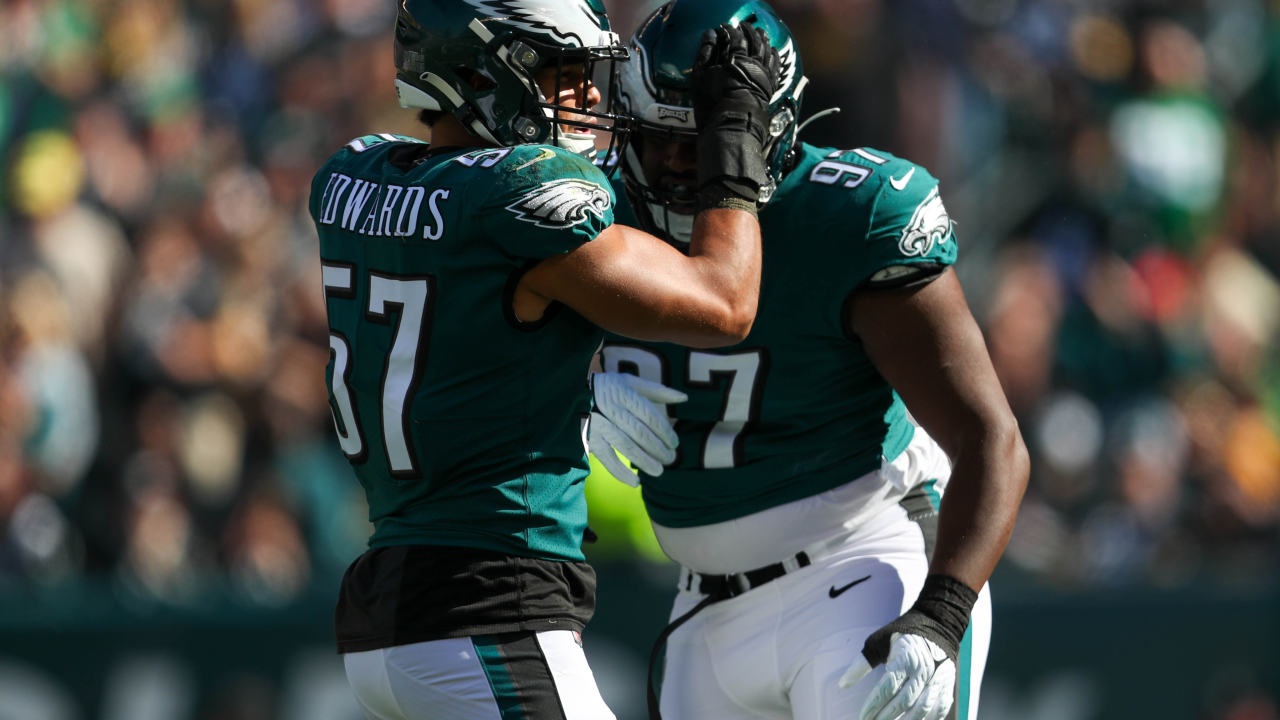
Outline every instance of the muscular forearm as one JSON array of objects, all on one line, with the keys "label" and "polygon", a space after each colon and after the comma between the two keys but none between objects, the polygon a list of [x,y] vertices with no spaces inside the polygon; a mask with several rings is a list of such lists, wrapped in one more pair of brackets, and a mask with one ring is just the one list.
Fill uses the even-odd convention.
[{"label": "muscular forearm", "polygon": [[976,434],[959,449],[942,504],[931,573],[953,577],[978,592],[985,584],[1007,544],[1026,485],[1029,465],[1026,448],[1015,423],[1010,420],[1000,426]]},{"label": "muscular forearm", "polygon": [[918,290],[858,294],[851,306],[850,325],[862,339],[868,355],[904,401],[917,420],[952,459],[953,469],[943,501],[931,572],[951,577],[979,591],[1000,557],[1010,535],[1028,475],[1027,452],[986,350],[982,334],[969,312],[961,288],[951,270]]},{"label": "muscular forearm", "polygon": [[755,218],[747,212],[728,209],[707,209],[698,214],[689,251],[690,260],[694,262],[705,286],[724,304],[723,312],[734,320],[739,332],[734,333],[744,338],[750,328],[756,314],[758,299],[762,256],[759,227]]},{"label": "muscular forearm", "polygon": [[695,237],[697,255],[690,257],[666,243],[633,228],[611,225],[595,239],[572,252],[544,260],[522,276],[512,301],[517,317],[527,322],[537,320],[552,300],[562,302],[605,330],[642,340],[677,343],[693,347],[717,347],[735,344],[745,337],[754,319],[759,294],[760,236],[758,223],[750,213],[736,210],[710,210],[699,216],[701,237]]}]

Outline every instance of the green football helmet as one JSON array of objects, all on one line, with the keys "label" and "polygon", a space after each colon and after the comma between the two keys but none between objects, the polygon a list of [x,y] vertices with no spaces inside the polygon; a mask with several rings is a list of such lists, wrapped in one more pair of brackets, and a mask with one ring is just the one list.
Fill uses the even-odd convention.
[{"label": "green football helmet", "polygon": [[[749,22],[767,31],[771,44],[778,50],[783,67],[779,89],[770,100],[770,139],[765,149],[770,181],[761,190],[761,202],[767,202],[784,176],[796,164],[795,146],[801,97],[807,81],[790,31],[767,3],[757,0],[672,0],[644,20],[629,46],[633,58],[622,69],[618,90],[621,111],[631,117],[631,136],[619,158],[625,190],[642,228],[654,234],[685,243],[690,242],[697,197],[696,188],[689,184],[667,188],[653,186],[646,180],[641,163],[646,138],[695,143],[697,134],[694,117],[691,84],[692,68],[704,32],[725,23]],[[687,213],[670,212],[672,207],[683,207]]]},{"label": "green football helmet", "polygon": [[[607,62],[611,84],[617,77],[619,65],[627,60],[629,52],[610,28],[602,0],[402,0],[394,33],[394,56],[397,69],[396,87],[401,107],[451,112],[471,134],[500,146],[540,143],[552,144],[593,159],[595,155],[595,134],[563,131],[560,126],[611,132],[610,151],[620,148],[628,120],[611,112],[611,97],[603,110],[559,106],[559,72],[555,96],[548,102],[533,77],[541,69],[582,63],[587,80],[584,94],[589,93],[596,65]],[[583,119],[555,119],[558,111]]]}]

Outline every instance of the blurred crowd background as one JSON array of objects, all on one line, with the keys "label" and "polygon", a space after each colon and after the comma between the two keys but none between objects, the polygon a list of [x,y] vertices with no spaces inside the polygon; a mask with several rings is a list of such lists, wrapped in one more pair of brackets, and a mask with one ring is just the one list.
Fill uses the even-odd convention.
[{"label": "blurred crowd background", "polygon": [[[140,715],[125,701],[180,689],[170,662],[119,665],[123,685],[67,664],[72,656],[45,640],[60,627],[67,649],[95,636],[108,644],[172,632],[156,617],[175,607],[203,628],[179,654],[210,672],[242,656],[238,638],[270,623],[211,621],[199,609],[212,603],[299,618],[326,660],[306,686],[344,692],[324,622],[341,571],[361,551],[369,531],[362,494],[335,444],[323,380],[328,351],[315,232],[305,210],[311,175],[327,156],[353,137],[377,131],[429,136],[394,100],[390,0],[0,0],[0,600],[10,609],[1,649],[61,674],[82,703],[104,694],[108,719],[184,717],[181,713]],[[996,582],[999,618],[992,674],[1014,677],[1038,657],[1078,663],[1095,674],[1051,676],[1021,702],[990,682],[983,695],[986,718],[1087,718],[1107,678],[1128,677],[1139,662],[1061,643],[1049,654],[1031,631],[1078,634],[1108,621],[1114,635],[1161,615],[1189,634],[1192,620],[1237,632],[1201,631],[1201,648],[1259,639],[1252,662],[1224,652],[1216,675],[1176,662],[1196,678],[1180,685],[1155,661],[1146,684],[1162,692],[1115,691],[1146,709],[1155,698],[1198,717],[1275,720],[1277,705],[1248,678],[1280,687],[1267,640],[1280,534],[1280,1],[1268,0],[778,0],[810,76],[802,118],[837,105],[843,112],[814,122],[802,139],[820,145],[879,148],[921,163],[937,176],[960,238],[959,273],[1033,457],[1032,482]],[[587,482],[592,521],[602,540],[587,551],[603,569],[592,664],[620,718],[641,717],[643,703],[609,693],[638,692],[646,643],[660,624],[670,575],[635,492],[597,471]],[[149,615],[88,635],[70,620],[108,625],[61,599],[79,592]],[[290,718],[353,720],[351,700],[307,689]],[[1229,598],[1081,612],[1071,597],[1119,596]],[[1159,623],[1143,627],[1131,650],[1174,659],[1184,649]],[[659,3],[607,2],[624,35]],[[40,685],[0,660],[0,699]],[[253,695],[242,711],[202,713],[201,718],[266,719]],[[643,622],[609,604],[657,596]],[[607,639],[634,633],[634,648],[612,654]]]},{"label": "blurred crowd background", "polygon": [[[323,377],[329,354],[315,234],[306,210],[310,177],[327,156],[351,138],[374,131],[428,136],[395,101],[390,36],[395,4],[385,0],[5,0],[0,9],[0,591],[108,577],[119,593],[181,604],[217,584],[250,604],[284,605],[317,583],[328,585],[360,550],[369,531],[361,492],[334,443]],[[803,116],[837,105],[843,113],[817,121],[803,137],[814,144],[880,148],[926,165],[938,178],[961,239],[959,272],[1034,458],[1031,486],[1000,573],[1003,582],[1072,587],[1261,583],[1277,566],[1280,494],[1280,3],[1261,0],[778,0],[810,76]],[[662,561],[634,491],[595,475],[589,486],[594,525],[603,537],[592,558]],[[614,3],[614,25],[627,34],[656,3]]]}]

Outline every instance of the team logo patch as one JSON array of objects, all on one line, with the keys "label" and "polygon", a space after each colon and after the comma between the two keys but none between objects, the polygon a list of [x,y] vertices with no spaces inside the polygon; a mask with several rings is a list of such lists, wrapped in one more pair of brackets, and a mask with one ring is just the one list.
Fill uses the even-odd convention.
[{"label": "team logo patch", "polygon": [[557,229],[569,228],[585,221],[590,214],[602,219],[611,206],[612,199],[607,191],[596,183],[584,179],[571,178],[544,183],[507,207],[520,220],[534,223],[539,227]]},{"label": "team logo patch", "polygon": [[900,252],[906,256],[925,256],[935,244],[944,244],[952,232],[952,223],[935,186],[916,209],[909,223],[902,233],[899,243]]},{"label": "team logo patch", "polygon": [[668,118],[669,117],[678,119],[681,122],[688,122],[690,110],[686,109],[675,108],[659,105],[657,115],[658,119]]}]

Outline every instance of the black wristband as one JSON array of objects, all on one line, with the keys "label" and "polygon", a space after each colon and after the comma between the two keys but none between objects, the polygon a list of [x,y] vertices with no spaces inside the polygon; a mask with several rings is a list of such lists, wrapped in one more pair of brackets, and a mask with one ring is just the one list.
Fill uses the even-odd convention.
[{"label": "black wristband", "polygon": [[761,108],[751,103],[728,100],[722,100],[711,109],[705,122],[699,125],[699,132],[717,131],[740,132],[749,134],[762,144],[767,140],[767,129],[769,121],[766,108]]},{"label": "black wristband", "polygon": [[738,183],[726,176],[722,176],[709,181],[700,188],[698,195],[698,203],[697,212],[712,209],[734,209],[749,212],[753,217],[757,217],[757,201],[759,193],[751,187]]},{"label": "black wristband", "polygon": [[945,632],[953,647],[957,649],[969,624],[972,609],[978,598],[978,593],[960,581],[945,575],[932,574],[927,577],[920,594],[912,609],[920,612],[934,621],[941,630]]},{"label": "black wristband", "polygon": [[728,176],[743,185],[754,185],[757,190],[768,182],[768,168],[762,153],[767,137],[767,118],[747,104],[724,100],[714,108],[704,127],[700,125],[697,140],[698,177],[699,187],[722,176]]},{"label": "black wristband", "polygon": [[945,575],[932,574],[928,576],[915,604],[899,618],[872,634],[864,645],[863,654],[873,667],[886,662],[894,633],[909,633],[921,636],[937,644],[951,660],[957,661],[960,644],[967,629],[972,609],[979,595],[962,582]]}]

